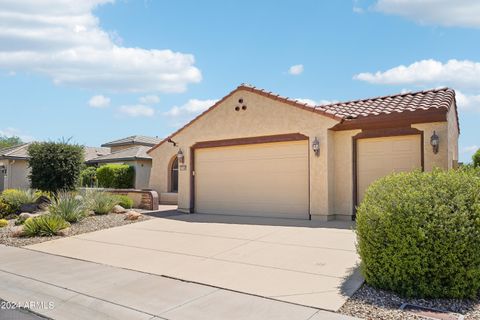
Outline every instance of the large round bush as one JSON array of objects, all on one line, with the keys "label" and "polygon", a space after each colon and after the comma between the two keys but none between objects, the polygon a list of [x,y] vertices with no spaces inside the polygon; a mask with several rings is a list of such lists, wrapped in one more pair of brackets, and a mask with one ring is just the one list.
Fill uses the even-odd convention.
[{"label": "large round bush", "polygon": [[370,186],[357,212],[357,228],[358,248],[362,261],[362,271],[367,283],[375,287],[394,291],[404,296],[427,297],[448,297],[455,298],[476,297],[480,287],[480,171],[472,169],[446,171],[436,170],[429,173],[418,172],[393,174],[377,181]]}]

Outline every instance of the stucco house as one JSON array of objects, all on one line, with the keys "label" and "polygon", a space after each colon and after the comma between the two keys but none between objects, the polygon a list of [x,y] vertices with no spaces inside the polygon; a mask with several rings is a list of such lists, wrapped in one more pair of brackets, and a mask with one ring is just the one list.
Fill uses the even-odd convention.
[{"label": "stucco house", "polygon": [[362,200],[365,191],[371,182],[393,171],[430,170],[434,167],[449,169],[457,166],[459,128],[457,110],[454,90],[447,88],[365,99],[319,106],[312,106],[247,85],[241,85],[210,108],[147,152],[153,159],[149,186],[159,193],[161,203],[173,193],[177,195],[179,210],[183,212],[325,220],[354,218],[356,205]]},{"label": "stucco house", "polygon": [[[0,192],[6,189],[16,188],[17,189],[25,189],[30,188],[30,181],[28,177],[30,173],[30,169],[28,166],[28,161],[29,157],[28,152],[28,147],[31,143],[25,143],[23,144],[0,150]],[[85,156],[85,160],[88,160],[110,153],[110,148],[88,147],[84,147]]]}]

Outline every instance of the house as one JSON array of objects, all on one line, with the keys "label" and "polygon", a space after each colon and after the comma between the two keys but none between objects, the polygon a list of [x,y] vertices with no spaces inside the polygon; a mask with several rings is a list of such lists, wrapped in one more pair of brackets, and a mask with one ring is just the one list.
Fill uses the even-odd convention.
[{"label": "house", "polygon": [[369,184],[375,180],[394,171],[429,170],[435,167],[446,169],[457,167],[459,124],[454,90],[446,88],[365,99],[319,106],[311,106],[247,85],[241,85],[192,121],[159,143],[148,152],[153,159],[149,186],[159,193],[161,202],[173,193],[177,195],[179,210],[183,212],[325,220],[354,218],[356,206],[360,203]]},{"label": "house", "polygon": [[85,164],[100,166],[106,164],[127,164],[133,166],[135,169],[135,174],[134,189],[145,189],[149,187],[149,183],[152,157],[146,153],[150,148],[163,140],[156,137],[152,137],[137,135],[128,137],[102,144],[102,147],[109,148],[111,153],[90,159]]},{"label": "house", "polygon": [[148,188],[149,184],[150,175],[152,158],[146,153],[151,147],[143,146],[134,146],[126,149],[121,149],[105,155],[88,160],[85,164],[100,166],[106,164],[127,164],[133,166],[135,169],[135,174],[134,189],[144,189]]}]

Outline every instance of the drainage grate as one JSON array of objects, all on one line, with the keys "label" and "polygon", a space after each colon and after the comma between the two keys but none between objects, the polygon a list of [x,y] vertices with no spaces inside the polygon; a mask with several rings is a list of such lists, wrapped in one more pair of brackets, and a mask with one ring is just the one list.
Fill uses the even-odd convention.
[{"label": "drainage grate", "polygon": [[428,319],[439,320],[463,320],[464,316],[460,314],[444,311],[437,309],[424,307],[416,305],[404,303],[400,306],[400,310],[424,317]]}]

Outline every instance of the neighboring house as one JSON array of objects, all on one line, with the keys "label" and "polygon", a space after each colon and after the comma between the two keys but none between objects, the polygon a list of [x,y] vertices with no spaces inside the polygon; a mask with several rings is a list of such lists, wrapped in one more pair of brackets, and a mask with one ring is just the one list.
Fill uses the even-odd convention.
[{"label": "neighboring house", "polygon": [[366,189],[371,182],[392,172],[415,170],[430,170],[434,167],[448,169],[456,167],[458,158],[458,142],[459,130],[455,92],[447,88],[359,100],[315,107],[246,85],[241,85],[196,118],[151,149],[148,154],[153,158],[150,186],[159,193],[161,203],[164,196],[178,191],[179,211],[217,214],[326,220],[335,219],[352,219]]},{"label": "neighboring house", "polygon": [[154,137],[135,135],[102,144],[102,146],[110,149],[111,153],[97,157],[94,157],[86,162],[87,164],[100,166],[106,164],[125,164],[132,165],[135,169],[135,175],[134,188],[139,189],[145,189],[149,187],[149,182],[152,158],[146,152],[153,146],[159,143],[162,139]]},{"label": "neighboring house", "polygon": [[115,151],[109,154],[94,158],[86,162],[87,164],[100,166],[104,164],[127,164],[133,166],[135,169],[135,174],[134,189],[144,189],[148,188],[149,184],[150,175],[152,158],[146,152],[151,148],[148,146],[134,146],[128,148]]},{"label": "neighboring house", "polygon": [[[21,189],[26,189],[30,187],[30,182],[29,178],[30,170],[28,166],[28,161],[29,157],[28,152],[28,147],[31,143],[26,143],[20,145],[0,150],[0,192],[6,189],[16,188]],[[85,161],[110,153],[110,148],[92,147],[84,147],[85,153]]]},{"label": "neighboring house", "polygon": [[29,143],[19,145],[2,149],[0,149],[0,192],[6,189],[13,188],[25,189],[30,187],[30,182],[28,176],[30,172],[27,161],[29,157],[27,151]]}]

